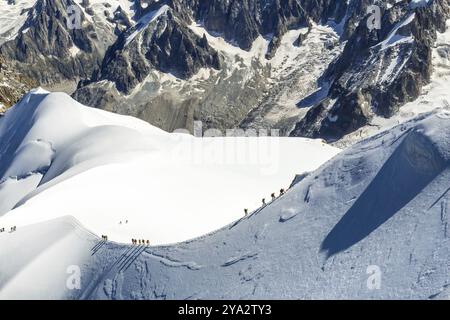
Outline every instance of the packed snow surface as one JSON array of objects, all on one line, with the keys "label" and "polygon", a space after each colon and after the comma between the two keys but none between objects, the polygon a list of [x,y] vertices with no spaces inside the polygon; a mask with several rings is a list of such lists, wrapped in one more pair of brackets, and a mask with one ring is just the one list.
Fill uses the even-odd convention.
[{"label": "packed snow surface", "polygon": [[96,284],[83,291],[82,298],[109,299],[250,299],[280,298],[297,299],[325,298],[330,299],[448,299],[450,295],[449,277],[450,269],[449,223],[450,177],[450,112],[441,111],[422,116],[353,146],[314,172],[306,176],[279,199],[247,218],[242,219],[211,235],[175,246],[154,248],[117,246],[107,244],[95,254],[93,260],[85,270],[88,279],[97,270],[106,268],[107,272],[94,280]]},{"label": "packed snow surface", "polygon": [[0,45],[9,40],[14,39],[17,35],[19,31],[23,26],[27,18],[28,13],[28,9],[32,8],[35,4],[37,0],[25,0],[15,1],[15,3],[10,2],[6,0],[0,0],[0,10],[2,17],[0,20]]},{"label": "packed snow surface", "polygon": [[[315,299],[448,299],[450,295],[450,235],[449,231],[450,169],[450,112],[438,111],[423,115],[359,143],[340,153],[318,169],[297,179],[297,183],[283,195],[259,210],[203,237],[170,246],[125,245],[101,240],[83,227],[72,217],[66,216],[33,225],[19,226],[16,231],[0,233],[0,298],[131,299]],[[223,201],[218,201],[211,215],[220,212]],[[79,286],[74,285],[77,274],[81,276]],[[79,189],[75,186],[70,190],[78,196]],[[46,197],[47,205],[57,198]],[[169,201],[175,202],[177,194],[173,193]],[[37,163],[46,164],[44,155]],[[182,183],[182,179],[175,179],[173,185]],[[68,209],[76,203],[65,203]],[[38,209],[28,215],[39,214]],[[0,219],[0,226],[8,220]],[[55,141],[56,151],[60,141]],[[78,202],[85,201],[80,195]],[[17,209],[8,214],[12,217]]]},{"label": "packed snow surface", "polygon": [[288,188],[295,175],[315,169],[340,151],[319,141],[299,138],[259,137],[197,137],[184,133],[167,133],[137,119],[116,115],[81,105],[65,94],[37,90],[30,93],[0,120],[0,227],[24,226],[68,215],[74,217],[98,235],[108,235],[110,240],[127,243],[133,238],[150,240],[151,244],[164,244],[182,241],[213,231],[243,216],[245,208],[250,212],[259,208],[264,197],[268,202],[272,194]]}]

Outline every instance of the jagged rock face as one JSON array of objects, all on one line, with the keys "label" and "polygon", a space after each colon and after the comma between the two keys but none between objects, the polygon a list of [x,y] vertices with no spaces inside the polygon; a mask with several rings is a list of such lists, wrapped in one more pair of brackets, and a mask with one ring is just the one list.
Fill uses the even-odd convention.
[{"label": "jagged rock face", "polygon": [[3,44],[0,48],[0,53],[14,63],[15,67],[42,84],[51,84],[69,80],[77,81],[77,79],[90,77],[94,67],[100,65],[102,50],[97,45],[99,39],[93,24],[88,21],[84,13],[80,10],[82,28],[69,28],[68,21],[70,12],[69,7],[76,4],[71,0],[39,0],[28,12],[28,17],[25,23],[21,28],[16,38]]},{"label": "jagged rock face", "polygon": [[0,115],[4,113],[7,109],[17,102],[23,95],[36,85],[36,82],[17,72],[9,67],[6,62],[4,58],[0,56]]},{"label": "jagged rock face", "polygon": [[424,84],[429,81],[431,73],[431,50],[436,37],[436,31],[443,32],[445,28],[445,22],[449,15],[448,0],[435,0],[428,6],[414,7],[408,0],[394,4],[392,8],[385,8],[382,17],[380,30],[367,28],[367,17],[363,19],[350,38],[341,56],[329,67],[321,81],[329,84],[329,91],[326,99],[318,102],[296,126],[291,135],[296,136],[321,137],[333,141],[365,125],[375,115],[389,117],[396,113],[401,105],[418,97]]},{"label": "jagged rock face", "polygon": [[[250,50],[254,42],[261,34],[272,37],[267,54],[267,58],[272,58],[279,46],[282,36],[291,28],[309,25],[310,21],[326,21],[332,17],[340,21],[345,13],[346,3],[327,0],[322,0],[313,2],[304,0],[248,0],[244,1],[168,0],[164,2],[149,2],[149,6],[145,11],[139,12],[141,19],[136,26],[128,30],[120,36],[118,40],[107,52],[100,71],[95,73],[92,81],[109,80],[115,82],[118,90],[127,94],[154,69],[174,74],[184,79],[191,77],[202,67],[220,68],[220,60],[218,54],[210,48],[206,39],[192,33],[187,26],[194,20],[201,21],[209,32],[222,34],[226,40],[238,45],[243,50]],[[140,32],[136,39],[128,43],[127,39],[135,32]],[[145,19],[155,19],[150,23]],[[162,9],[167,6],[167,10]]]},{"label": "jagged rock face", "polygon": [[95,74],[93,81],[109,80],[114,82],[119,91],[128,93],[147,77],[152,70],[157,69],[164,72],[173,74],[184,79],[190,78],[202,67],[220,69],[220,60],[217,52],[209,46],[207,40],[196,35],[178,18],[174,14],[168,7],[158,7],[150,6],[148,11],[137,23],[135,27],[122,34],[117,41],[107,52],[99,72]]},{"label": "jagged rock face", "polygon": [[[277,92],[294,90],[299,86],[292,79],[269,79],[272,73],[269,60],[274,57],[282,41],[283,35],[292,28],[311,27],[311,21],[327,21],[332,17],[341,20],[345,14],[346,3],[337,3],[333,1],[267,1],[256,0],[238,1],[169,0],[165,1],[149,1],[149,7],[139,13],[144,23],[137,22],[136,26],[126,31],[108,51],[99,71],[94,73],[91,81],[81,82],[73,97],[83,103],[119,113],[135,115],[167,130],[177,129],[172,124],[184,124],[180,127],[189,128],[194,120],[203,120],[206,129],[210,127],[225,129],[236,127],[244,120],[250,110],[262,104],[266,110],[276,99],[277,106],[279,98],[269,99],[268,94],[275,91],[276,96],[284,99],[284,94]],[[264,36],[270,40],[262,59],[256,57],[250,62],[244,62],[239,52],[225,57],[221,47],[213,49],[204,34],[191,32],[192,21],[197,21],[206,31],[213,35],[219,34],[231,44],[248,52],[257,38]],[[219,71],[199,84],[196,80],[175,92],[177,85],[172,89],[155,91],[164,86],[155,79],[152,85],[144,84],[155,70],[175,75],[181,79],[189,81],[202,67]],[[137,88],[143,90],[142,85],[149,91],[146,99],[124,98],[120,93],[130,96]],[[281,126],[291,127],[295,118],[290,114],[288,123],[282,122]],[[114,87],[119,93],[109,91],[109,84],[105,85],[105,81],[114,83]],[[140,30],[132,41],[126,41],[136,30]],[[153,13],[150,23],[145,23],[145,16]],[[280,83],[275,90],[270,90],[270,83]],[[329,63],[332,55],[326,52],[325,62]],[[165,6],[169,8],[162,13],[155,14]],[[270,122],[263,127],[270,127],[276,124]],[[286,89],[282,88],[283,83],[289,83]],[[168,117],[168,123],[163,122]]]}]

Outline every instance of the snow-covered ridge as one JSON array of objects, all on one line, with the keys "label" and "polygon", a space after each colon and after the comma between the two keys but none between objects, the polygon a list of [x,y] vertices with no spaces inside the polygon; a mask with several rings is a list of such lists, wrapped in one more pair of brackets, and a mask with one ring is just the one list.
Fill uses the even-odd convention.
[{"label": "snow-covered ridge", "polygon": [[258,60],[262,62],[266,62],[268,61],[265,57],[267,53],[270,41],[260,36],[253,42],[252,48],[248,51],[242,49],[226,40],[221,36],[216,34],[212,34],[207,31],[201,23],[193,22],[189,27],[197,36],[201,37],[206,36],[209,45],[226,56],[231,60],[229,61],[234,61],[236,57],[241,57],[246,66],[250,66],[253,60]]},{"label": "snow-covered ridge", "polygon": [[[266,299],[274,298],[303,299],[449,299],[448,279],[450,256],[448,226],[450,217],[448,213],[450,166],[450,112],[440,111],[420,117],[360,143],[338,155],[324,166],[309,175],[291,189],[281,198],[250,217],[239,221],[209,236],[180,245],[158,248],[135,248],[129,255],[132,262],[122,262],[121,255],[128,248],[106,244],[85,270],[91,272],[108,267],[108,272],[95,281],[84,298],[107,299]],[[375,291],[369,280],[374,268],[381,273],[381,282]]]},{"label": "snow-covered ridge", "polygon": [[259,208],[263,197],[269,199],[271,193],[288,187],[296,174],[315,169],[340,151],[315,140],[296,138],[258,137],[198,138],[182,133],[170,134],[134,118],[121,116],[83,106],[65,94],[34,90],[8,112],[0,122],[0,226],[23,226],[63,216],[70,215],[98,234],[106,234],[113,240],[129,243],[132,237],[149,239],[155,244],[181,241],[210,232],[242,216],[246,207],[250,210]]},{"label": "snow-covered ridge", "polygon": [[[282,196],[256,212],[206,236],[179,244],[167,246],[130,246],[102,241],[82,226],[76,219],[66,216],[33,225],[20,226],[15,232],[0,233],[0,298],[127,299],[363,299],[448,299],[450,293],[448,283],[450,254],[448,226],[450,219],[448,205],[450,198],[448,182],[450,178],[450,112],[438,111],[423,115],[359,143],[342,152],[318,169],[303,177]],[[73,266],[80,266],[81,285],[78,291],[66,287],[67,276]],[[370,280],[374,269],[381,276],[375,284]],[[211,214],[219,212],[222,203],[218,203]],[[33,214],[39,213],[40,208],[35,206]],[[8,221],[0,217],[0,225]],[[19,213],[15,210],[8,215]],[[15,259],[7,259],[14,254]]]}]

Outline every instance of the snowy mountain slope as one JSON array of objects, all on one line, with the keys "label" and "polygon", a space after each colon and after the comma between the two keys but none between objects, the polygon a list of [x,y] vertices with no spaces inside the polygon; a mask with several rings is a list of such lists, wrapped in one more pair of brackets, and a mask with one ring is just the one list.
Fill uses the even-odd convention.
[{"label": "snowy mountain slope", "polygon": [[[88,297],[93,298],[152,299],[191,298],[401,298],[448,298],[449,251],[448,216],[450,148],[449,113],[442,113],[418,119],[361,143],[341,154],[288,191],[284,197],[260,212],[210,236],[175,246],[145,249],[142,253],[136,247],[130,255],[133,262],[122,267],[114,267],[100,279],[97,288]],[[110,245],[97,255],[94,267],[98,263],[108,265],[127,248]],[[377,265],[382,273],[380,290],[369,290],[367,286],[367,267]],[[216,249],[211,255],[211,247]]]},{"label": "snowy mountain slope", "polygon": [[[80,240],[60,243],[67,249],[73,248],[73,256],[79,255],[77,264],[81,269],[81,289],[60,293],[60,297],[91,299],[240,299],[267,298],[308,299],[312,298],[405,299],[449,299],[450,254],[448,226],[450,219],[448,208],[450,168],[450,112],[441,111],[424,115],[356,144],[301,180],[279,199],[251,215],[208,235],[175,245],[158,247],[128,246],[95,240],[88,234],[80,234]],[[18,275],[7,272],[10,281],[0,283],[0,293],[4,298],[13,297],[21,288],[21,275],[34,268],[28,262],[31,253],[18,264]],[[27,227],[28,241],[35,243],[42,242],[41,236],[32,234],[50,228],[48,223]],[[25,234],[19,227],[17,233],[0,234],[0,246],[13,237],[17,240]],[[29,296],[46,297],[48,293],[33,286],[22,291]],[[374,271],[379,273],[380,289],[371,289],[369,283]],[[65,281],[57,277],[52,284],[64,286]],[[37,262],[45,264],[53,263],[44,256]],[[49,235],[57,237],[59,233],[50,230]],[[59,266],[58,275],[67,267]],[[42,250],[33,246],[31,252]],[[61,220],[49,223],[67,223]]]},{"label": "snowy mountain slope", "polygon": [[429,85],[424,86],[422,93],[417,99],[402,106],[398,113],[390,118],[386,118],[377,116],[370,120],[369,124],[345,136],[334,144],[339,147],[345,147],[362,139],[380,132],[407,121],[421,114],[429,112],[435,109],[442,108],[446,109],[450,108],[450,93],[449,89],[450,77],[450,19],[446,23],[447,27],[445,32],[441,33],[437,32],[437,39],[432,52],[432,65],[433,71]]},{"label": "snowy mountain slope", "polygon": [[[97,237],[85,229],[74,219],[70,217],[63,217],[54,220],[21,228],[13,233],[0,233],[0,299],[38,299],[43,298],[47,299],[76,298],[76,294],[68,289],[66,285],[68,273],[72,271],[71,266],[81,265],[83,261],[90,262],[92,243],[97,242]],[[87,273],[84,279],[88,280]]]},{"label": "snowy mountain slope", "polygon": [[[71,2],[65,0],[60,3],[77,4],[85,16],[83,18],[94,24],[101,30],[103,35],[110,33],[116,28],[121,29],[116,31],[121,31],[135,24],[134,18],[142,8],[133,0],[76,0]],[[2,18],[0,21],[0,45],[10,40],[14,40],[18,36],[21,30],[25,34],[28,30],[23,28],[29,18],[28,12],[33,9],[37,2],[43,0],[22,0],[18,1],[6,0],[0,1],[0,15]]]},{"label": "snowy mountain slope", "polygon": [[182,133],[170,134],[139,120],[112,114],[83,106],[64,94],[37,90],[30,93],[0,120],[0,225],[19,227],[63,216],[70,215],[98,234],[108,234],[111,240],[129,243],[132,236],[148,239],[155,244],[171,243],[188,239],[214,230],[242,216],[246,207],[250,210],[258,208],[263,197],[269,199],[271,193],[288,187],[295,174],[313,170],[340,151],[317,140],[269,137],[236,137],[198,138]]}]

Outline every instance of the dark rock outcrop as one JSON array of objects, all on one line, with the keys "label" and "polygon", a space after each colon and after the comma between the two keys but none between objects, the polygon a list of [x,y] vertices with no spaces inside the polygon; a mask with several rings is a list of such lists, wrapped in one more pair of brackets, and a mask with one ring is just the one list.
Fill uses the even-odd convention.
[{"label": "dark rock outcrop", "polygon": [[344,18],[347,8],[346,1],[322,0],[235,0],[231,1],[225,0],[192,0],[188,1],[176,0],[170,0],[174,7],[180,8],[182,2],[190,9],[195,20],[202,21],[206,29],[222,34],[228,41],[236,43],[242,49],[249,50],[257,37],[261,35],[272,39],[267,56],[272,58],[279,45],[280,40],[287,30],[298,27],[308,25],[310,20],[320,23],[333,19],[339,22]]}]

